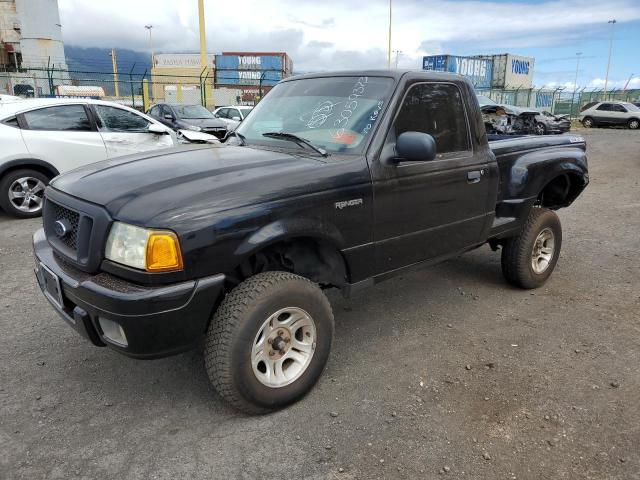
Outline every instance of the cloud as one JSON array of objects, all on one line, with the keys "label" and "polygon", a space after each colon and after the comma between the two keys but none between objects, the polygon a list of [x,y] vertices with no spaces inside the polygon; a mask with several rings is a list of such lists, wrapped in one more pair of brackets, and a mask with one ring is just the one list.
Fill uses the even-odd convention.
[{"label": "cloud", "polygon": [[[454,51],[470,53],[511,50],[572,43],[587,38],[604,38],[607,31],[606,20],[614,13],[619,23],[640,20],[640,2],[636,0],[610,0],[603,2],[588,0],[544,0],[526,3],[521,0],[405,0],[394,2],[392,50],[402,50],[399,66],[420,69],[422,55]],[[207,43],[209,51],[287,51],[293,59],[296,72],[352,68],[385,68],[387,62],[388,0],[352,0],[348,2],[333,0],[244,0],[240,3],[226,2],[206,2]],[[155,52],[193,52],[199,49],[197,5],[195,1],[153,0],[93,2],[82,0],[59,0],[65,42],[82,47],[115,47],[149,51],[149,36],[143,25],[152,23]]]}]

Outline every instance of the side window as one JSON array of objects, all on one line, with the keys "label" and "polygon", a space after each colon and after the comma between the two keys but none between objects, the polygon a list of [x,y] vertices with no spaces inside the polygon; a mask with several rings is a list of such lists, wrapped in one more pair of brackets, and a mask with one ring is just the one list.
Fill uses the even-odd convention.
[{"label": "side window", "polygon": [[223,108],[218,111],[218,117],[221,118],[228,118],[228,113],[229,109],[227,108]]},{"label": "side window", "polygon": [[612,109],[612,105],[607,103],[604,103],[599,106],[598,106],[596,110],[603,111],[611,111]]},{"label": "side window", "polygon": [[612,111],[619,112],[627,112],[627,110],[624,106],[617,104],[612,104]]},{"label": "side window", "polygon": [[65,131],[92,131],[91,124],[83,105],[65,105],[63,106],[53,106],[30,111],[24,113],[24,118],[29,129],[34,130]]},{"label": "side window", "polygon": [[241,118],[241,116],[238,110],[233,108],[228,110],[228,118],[233,119],[231,118],[236,117]]},{"label": "side window", "polygon": [[426,83],[413,86],[407,94],[395,123],[395,132],[396,136],[408,131],[415,131],[429,134],[434,137],[438,155],[453,152],[457,152],[470,150],[468,131],[463,101],[460,90],[454,84],[445,84]]},{"label": "side window", "polygon": [[19,124],[16,116],[7,119],[2,122],[4,124],[15,128],[19,128]]},{"label": "side window", "polygon": [[140,132],[147,132],[149,123],[146,119],[136,114],[119,108],[101,105],[95,105],[95,109],[103,124],[103,129],[113,132],[127,132],[131,133]]}]

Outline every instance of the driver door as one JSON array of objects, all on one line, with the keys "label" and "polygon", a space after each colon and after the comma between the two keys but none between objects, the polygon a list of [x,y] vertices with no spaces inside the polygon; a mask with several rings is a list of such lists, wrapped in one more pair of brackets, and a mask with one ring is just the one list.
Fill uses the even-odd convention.
[{"label": "driver door", "polygon": [[[390,129],[379,159],[371,163],[375,201],[375,251],[377,272],[384,273],[416,263],[455,253],[482,242],[482,235],[491,221],[495,204],[491,205],[490,170],[489,155],[474,153],[465,107],[465,98],[459,86],[454,83],[421,82],[411,85],[401,104],[400,109]],[[437,156],[432,160],[393,163],[388,161],[394,157],[396,136],[408,131],[427,133],[435,139]]]},{"label": "driver door", "polygon": [[106,105],[92,105],[96,114],[99,131],[104,141],[109,158],[150,150],[169,147],[174,144],[172,135],[152,133],[148,129],[150,123],[148,119],[143,116],[125,109]]}]

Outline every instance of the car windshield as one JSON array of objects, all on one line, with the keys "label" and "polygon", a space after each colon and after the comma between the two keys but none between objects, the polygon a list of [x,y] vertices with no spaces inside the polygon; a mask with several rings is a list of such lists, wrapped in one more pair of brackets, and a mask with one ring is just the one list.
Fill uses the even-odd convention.
[{"label": "car windshield", "polygon": [[201,119],[212,118],[214,117],[212,113],[204,107],[200,105],[182,105],[178,106],[173,106],[177,116],[182,119]]},{"label": "car windshield", "polygon": [[237,132],[245,138],[247,143],[280,146],[296,146],[293,142],[281,138],[267,137],[262,134],[273,132],[282,132],[297,135],[330,152],[361,153],[392,91],[393,82],[392,78],[363,76],[301,79],[282,83],[275,86],[253,110],[250,116],[238,127]]},{"label": "car windshield", "polygon": [[625,106],[627,110],[632,111],[640,111],[640,108],[634,104],[630,103],[624,103],[623,105]]},{"label": "car windshield", "polygon": [[492,100],[492,99],[486,96],[481,95],[477,95],[478,101],[480,105],[480,106],[491,105],[497,105],[497,103]]},{"label": "car windshield", "polygon": [[239,107],[239,109],[245,118],[251,111],[252,111],[253,107]]}]

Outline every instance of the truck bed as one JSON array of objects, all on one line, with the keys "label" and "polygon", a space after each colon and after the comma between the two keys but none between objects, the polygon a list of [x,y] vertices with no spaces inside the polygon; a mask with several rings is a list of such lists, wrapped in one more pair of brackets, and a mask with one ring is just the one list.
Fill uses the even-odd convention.
[{"label": "truck bed", "polygon": [[575,134],[537,136],[531,135],[505,135],[489,134],[488,139],[490,148],[496,157],[499,169],[499,180],[496,204],[496,213],[489,237],[496,238],[508,235],[521,227],[521,222],[527,216],[519,214],[538,200],[526,193],[532,191],[541,191],[545,185],[541,184],[534,188],[526,188],[554,177],[548,169],[555,169],[565,161],[572,164],[576,158],[583,158],[586,147],[584,138]]}]

